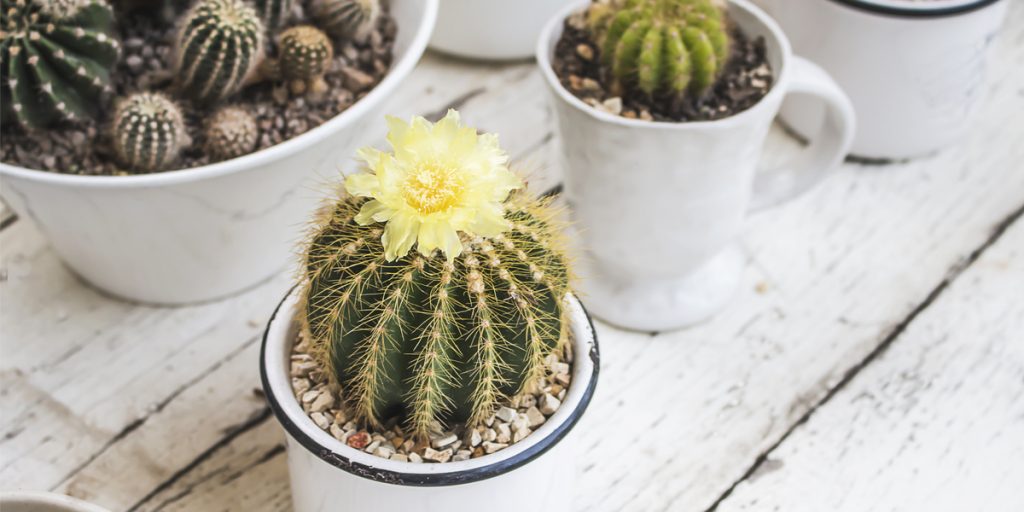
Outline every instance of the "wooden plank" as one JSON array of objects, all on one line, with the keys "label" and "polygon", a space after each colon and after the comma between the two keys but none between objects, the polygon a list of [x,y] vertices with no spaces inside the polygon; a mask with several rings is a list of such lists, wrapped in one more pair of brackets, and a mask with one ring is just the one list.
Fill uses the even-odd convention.
[{"label": "wooden plank", "polygon": [[769,455],[766,462],[719,507],[720,512],[775,510],[796,511],[897,511],[902,510],[1016,512],[1024,509],[1024,412],[1024,303],[1021,293],[1024,282],[1024,224],[1018,222],[899,337],[894,344]]}]

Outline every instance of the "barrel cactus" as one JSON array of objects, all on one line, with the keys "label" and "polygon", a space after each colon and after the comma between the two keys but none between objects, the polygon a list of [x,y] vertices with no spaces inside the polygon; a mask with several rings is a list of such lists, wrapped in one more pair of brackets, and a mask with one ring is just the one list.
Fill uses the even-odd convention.
[{"label": "barrel cactus", "polygon": [[392,153],[364,150],[361,154],[369,169],[346,179],[346,192],[317,225],[306,250],[302,313],[304,331],[318,360],[339,385],[353,417],[374,427],[394,417],[403,417],[408,430],[423,439],[435,422],[479,422],[489,417],[504,398],[520,392],[545,371],[544,358],[564,347],[567,336],[564,302],[569,288],[569,271],[554,213],[547,203],[514,191],[522,182],[507,169],[507,155],[497,146],[497,138],[462,126],[454,111],[434,125],[419,117],[409,124],[389,118]]},{"label": "barrel cactus", "polygon": [[381,13],[380,0],[313,0],[311,4],[311,15],[318,25],[333,37],[340,39],[353,39],[359,41],[364,40],[373,29]]},{"label": "barrel cactus", "polygon": [[294,0],[253,0],[254,6],[257,10],[265,25],[269,29],[275,29],[283,24],[288,18],[294,6]]},{"label": "barrel cactus", "polygon": [[308,93],[315,96],[324,93],[328,88],[323,76],[330,67],[333,56],[333,44],[323,31],[311,26],[305,25],[289,28],[279,36],[279,47],[280,57],[277,61],[277,69],[281,78],[287,81],[293,94],[301,94]]},{"label": "barrel cactus", "polygon": [[2,97],[4,117],[12,116],[25,128],[41,128],[60,120],[75,120],[94,116],[99,110],[100,99],[111,90],[111,71],[119,58],[121,46],[114,32],[112,8],[105,0],[2,0],[0,15],[0,55],[2,59]]},{"label": "barrel cactus", "polygon": [[212,116],[206,124],[204,132],[205,143],[204,147],[207,154],[216,161],[231,159],[251,153],[255,149],[259,135],[257,123],[255,117],[246,109],[236,106],[228,106],[220,109]]},{"label": "barrel cactus", "polygon": [[245,0],[199,0],[184,16],[177,37],[176,57],[174,63],[177,82],[182,92],[199,103],[209,103],[225,99],[241,89],[257,68],[264,54],[264,29],[258,13]]},{"label": "barrel cactus", "polygon": [[613,0],[593,5],[589,13],[589,27],[601,52],[603,65],[618,84],[635,86],[648,95],[665,94],[680,97],[690,94],[702,95],[711,87],[725,67],[730,52],[730,41],[723,12],[713,0]]},{"label": "barrel cactus", "polygon": [[114,150],[119,161],[131,171],[145,173],[165,170],[178,159],[182,150],[189,142],[180,108],[168,97],[159,93],[139,93],[120,100],[116,106],[112,126],[112,138]]}]

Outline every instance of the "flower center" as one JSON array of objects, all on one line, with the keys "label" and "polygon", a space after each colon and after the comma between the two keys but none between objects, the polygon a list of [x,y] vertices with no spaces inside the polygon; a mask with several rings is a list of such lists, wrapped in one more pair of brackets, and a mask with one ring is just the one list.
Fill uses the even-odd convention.
[{"label": "flower center", "polygon": [[465,187],[459,178],[456,169],[436,162],[421,162],[413,172],[409,173],[403,185],[403,196],[408,204],[424,215],[446,210],[458,203]]}]

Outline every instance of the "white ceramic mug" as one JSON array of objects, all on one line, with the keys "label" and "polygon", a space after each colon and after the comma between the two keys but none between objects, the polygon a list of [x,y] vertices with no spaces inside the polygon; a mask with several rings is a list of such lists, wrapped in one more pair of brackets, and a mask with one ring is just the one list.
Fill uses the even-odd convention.
[{"label": "white ceramic mug", "polygon": [[[954,143],[966,133],[983,91],[987,51],[1004,18],[1009,2],[1004,0],[758,0],[785,30],[796,52],[821,65],[849,94],[857,113],[859,129],[851,149],[852,154],[869,158],[900,159],[925,155]],[[820,106],[797,99],[784,103],[782,119],[801,134],[814,133],[821,117]]]},{"label": "white ceramic mug", "polygon": [[[788,41],[773,20],[746,0],[730,0],[729,15],[751,37],[764,37],[775,82],[768,94],[750,109],[725,119],[705,122],[669,123],[628,119],[595,110],[563,88],[550,63],[566,17],[590,3],[584,0],[560,13],[548,24],[538,45],[538,62],[553,95],[563,147],[566,197],[583,247],[581,292],[593,314],[609,322],[630,329],[655,330],[681,327],[701,321],[721,309],[737,288],[745,259],[735,245],[745,216],[751,209],[774,205],[805,192],[841,162],[854,135],[854,114],[849,101],[836,84],[818,66],[792,55]],[[784,98],[791,95],[809,96],[825,105],[828,115],[821,129],[798,159],[786,167],[757,172],[763,143]]]},{"label": "white ceramic mug", "polygon": [[467,58],[487,60],[503,60],[524,59],[532,57],[538,35],[546,22],[554,13],[572,0],[441,0],[437,26],[430,41],[431,48],[450,54]]}]

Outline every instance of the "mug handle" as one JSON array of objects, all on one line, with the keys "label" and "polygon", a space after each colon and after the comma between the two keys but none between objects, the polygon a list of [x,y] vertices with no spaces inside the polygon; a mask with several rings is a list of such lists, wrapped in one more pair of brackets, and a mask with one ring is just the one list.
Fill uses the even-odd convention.
[{"label": "mug handle", "polygon": [[782,167],[760,171],[755,181],[751,210],[757,211],[772,207],[796,198],[811,189],[837,168],[851,146],[855,132],[855,116],[852,103],[835,81],[819,66],[803,58],[794,56],[791,63],[791,76],[786,95],[804,95],[818,99],[825,105],[825,115],[821,130],[793,160]]}]

